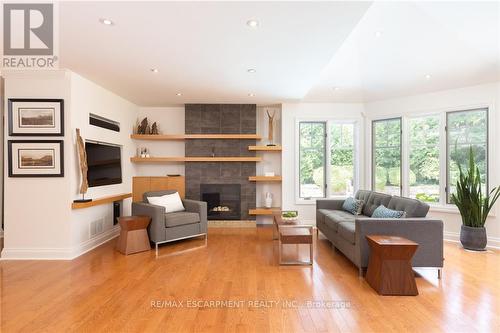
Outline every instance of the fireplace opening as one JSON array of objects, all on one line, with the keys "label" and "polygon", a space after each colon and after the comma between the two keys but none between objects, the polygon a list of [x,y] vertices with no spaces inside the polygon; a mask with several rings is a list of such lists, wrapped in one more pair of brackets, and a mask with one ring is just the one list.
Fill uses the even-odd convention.
[{"label": "fireplace opening", "polygon": [[241,219],[241,184],[200,184],[200,200],[207,202],[208,218],[210,220],[237,220]]}]

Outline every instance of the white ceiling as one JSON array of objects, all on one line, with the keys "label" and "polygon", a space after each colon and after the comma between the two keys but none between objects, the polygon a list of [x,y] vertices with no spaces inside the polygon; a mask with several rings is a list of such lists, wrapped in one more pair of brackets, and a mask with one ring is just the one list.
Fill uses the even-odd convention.
[{"label": "white ceiling", "polygon": [[[323,69],[369,7],[370,2],[210,2],[160,2],[76,2],[60,2],[60,52],[61,66],[81,74],[137,104],[145,106],[159,106],[173,104],[202,102],[206,103],[229,102],[252,103],[272,103],[301,99],[316,81]],[[255,29],[249,28],[245,23],[254,17],[261,24]],[[98,22],[100,18],[109,18],[115,22],[115,26],[106,26]],[[251,67],[258,71],[253,74],[246,72]],[[151,73],[150,68],[157,68],[159,73]],[[249,92],[256,95],[249,98]]]},{"label": "white ceiling", "polygon": [[[60,6],[60,43],[61,65],[82,75],[142,106],[159,106],[187,103],[276,103],[303,100],[313,102],[361,102],[452,88],[500,80],[500,6],[498,2],[326,2],[172,2],[168,3],[152,2],[62,2]],[[258,28],[252,29],[245,24],[251,17],[261,22]],[[98,23],[100,18],[111,18],[115,23],[114,27]],[[247,68],[256,68],[256,74],[247,73]],[[150,68],[159,68],[159,73],[151,73]]]}]

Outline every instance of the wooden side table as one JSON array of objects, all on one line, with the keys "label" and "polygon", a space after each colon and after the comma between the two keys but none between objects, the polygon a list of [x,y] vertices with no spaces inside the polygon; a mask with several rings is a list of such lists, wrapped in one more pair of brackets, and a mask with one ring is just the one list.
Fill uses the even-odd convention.
[{"label": "wooden side table", "polygon": [[120,235],[115,248],[120,252],[126,255],[139,252],[151,250],[151,248],[146,228],[147,228],[150,222],[151,218],[147,216],[126,216],[117,218],[121,228]]},{"label": "wooden side table", "polygon": [[419,244],[405,238],[396,236],[371,235],[366,237],[369,245],[371,249],[368,268],[366,276],[366,280],[370,285],[374,289],[381,295],[406,295],[413,296],[418,295],[418,290],[415,282],[414,273],[412,269],[411,260]]}]

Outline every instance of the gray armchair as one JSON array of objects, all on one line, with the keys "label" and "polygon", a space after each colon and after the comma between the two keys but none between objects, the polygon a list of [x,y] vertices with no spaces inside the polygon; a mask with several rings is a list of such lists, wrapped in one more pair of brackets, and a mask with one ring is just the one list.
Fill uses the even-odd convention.
[{"label": "gray armchair", "polygon": [[154,205],[148,203],[147,197],[162,196],[168,194],[172,194],[178,191],[166,190],[165,191],[145,192],[143,195],[143,202],[132,202],[132,215],[143,215],[151,217],[151,222],[148,228],[148,233],[151,241],[155,243],[155,249],[158,254],[158,245],[177,240],[201,236],[207,237],[207,206],[206,202],[190,200],[186,199],[182,200],[184,206],[186,210],[181,212],[165,213],[165,207]]}]

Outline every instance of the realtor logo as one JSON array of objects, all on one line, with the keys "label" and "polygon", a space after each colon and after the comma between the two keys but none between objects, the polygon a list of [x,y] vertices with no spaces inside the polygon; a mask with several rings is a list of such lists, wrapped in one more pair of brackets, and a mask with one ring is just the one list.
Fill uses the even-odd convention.
[{"label": "realtor logo", "polygon": [[44,68],[51,69],[55,69],[58,59],[57,55],[58,51],[55,38],[58,27],[55,24],[55,14],[56,5],[49,3],[11,3],[7,4],[3,4],[3,49],[2,68],[9,69],[40,69]]},{"label": "realtor logo", "polygon": [[54,29],[53,4],[4,4],[3,12],[4,30],[4,55],[53,55]]}]

